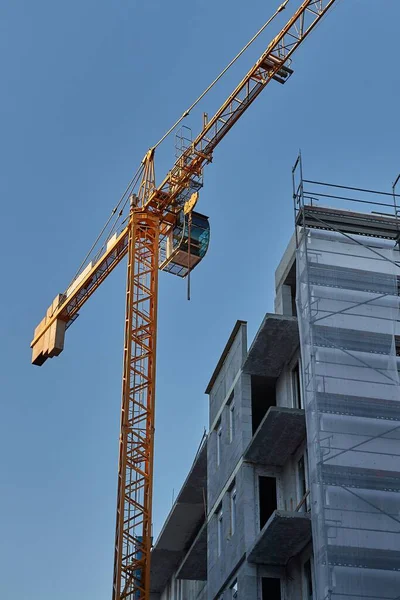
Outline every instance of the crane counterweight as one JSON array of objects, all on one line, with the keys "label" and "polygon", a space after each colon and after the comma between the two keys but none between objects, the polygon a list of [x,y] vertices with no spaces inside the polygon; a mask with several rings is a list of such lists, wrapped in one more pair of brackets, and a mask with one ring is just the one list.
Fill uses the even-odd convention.
[{"label": "crane counterweight", "polygon": [[34,338],[38,337],[38,341],[32,348],[32,364],[40,366],[48,359],[58,355],[63,351],[66,326],[66,321],[58,317],[50,323],[51,319],[61,300],[62,295],[58,294],[48,309],[44,318],[36,328],[34,332]]}]

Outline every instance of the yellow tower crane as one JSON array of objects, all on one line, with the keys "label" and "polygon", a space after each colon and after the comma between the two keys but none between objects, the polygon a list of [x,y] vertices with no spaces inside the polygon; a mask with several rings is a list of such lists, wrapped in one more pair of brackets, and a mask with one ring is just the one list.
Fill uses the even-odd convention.
[{"label": "yellow tower crane", "polygon": [[[108,240],[103,254],[88,264],[64,293],[57,296],[48,309],[45,317],[35,330],[32,344],[32,364],[39,365],[63,351],[65,331],[76,318],[79,310],[127,253],[128,259],[121,418],[113,585],[112,600],[150,600],[150,568],[155,398],[158,268],[182,277],[188,276],[207,251],[209,232],[208,218],[194,211],[202,181],[203,167],[212,161],[214,149],[262,91],[273,79],[283,84],[292,75],[291,57],[302,42],[332,6],[336,0],[304,0],[280,32],[270,43],[259,59],[210,120],[205,120],[201,133],[184,148],[160,185],[156,186],[154,168],[154,147],[147,152],[137,176],[130,189],[130,213],[125,227]],[[289,0],[285,0],[274,15],[285,9]]]}]

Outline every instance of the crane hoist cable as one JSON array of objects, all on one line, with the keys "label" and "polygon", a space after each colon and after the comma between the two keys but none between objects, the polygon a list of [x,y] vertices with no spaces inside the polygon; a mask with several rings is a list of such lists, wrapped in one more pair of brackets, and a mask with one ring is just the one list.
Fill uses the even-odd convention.
[{"label": "crane hoist cable", "polygon": [[117,204],[113,209],[109,217],[81,263],[70,284],[71,285],[78,276],[102,237],[105,231],[124,200],[125,199],[124,204],[114,223],[111,228],[106,241],[108,240],[115,228],[129,199],[129,194],[130,190],[134,189],[142,174],[144,167],[142,163],[140,166],[126,188]]},{"label": "crane hoist cable", "polygon": [[182,115],[152,148],[154,150],[162,143],[191,112],[196,106],[216,84],[254,42],[266,28],[278,15],[281,12],[285,9],[289,1],[290,0],[284,0],[284,2],[277,8],[275,12],[258,31],[249,41],[229,63],[213,81],[193,103],[188,109],[186,109]]}]

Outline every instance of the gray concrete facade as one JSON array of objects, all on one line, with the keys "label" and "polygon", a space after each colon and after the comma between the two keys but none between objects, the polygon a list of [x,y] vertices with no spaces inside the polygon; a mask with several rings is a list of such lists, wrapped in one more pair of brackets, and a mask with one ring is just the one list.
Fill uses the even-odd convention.
[{"label": "gray concrete facade", "polygon": [[[206,389],[209,399],[209,430],[202,458],[206,463],[206,480],[202,484],[207,503],[206,513],[196,521],[192,515],[197,509],[189,505],[187,514],[178,513],[181,520],[180,545],[176,548],[176,518],[179,507],[173,509],[153,550],[152,573],[157,584],[153,589],[152,600],[309,600],[312,583],[311,531],[306,448],[306,429],[300,389],[299,348],[298,326],[293,303],[295,248],[292,240],[276,272],[276,315],[267,313],[248,351],[246,321],[237,321]],[[185,486],[192,485],[189,477],[178,497],[185,498]],[[165,554],[169,543],[171,554],[167,561]],[[195,493],[193,500],[197,503],[199,495]]]}]

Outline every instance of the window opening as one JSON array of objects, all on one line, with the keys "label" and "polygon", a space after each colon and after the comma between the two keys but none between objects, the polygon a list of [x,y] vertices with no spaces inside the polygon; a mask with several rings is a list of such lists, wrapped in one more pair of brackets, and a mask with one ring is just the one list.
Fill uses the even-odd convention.
[{"label": "window opening", "polygon": [[231,536],[235,533],[236,527],[236,485],[233,485],[235,486],[231,489],[230,496],[230,532]]},{"label": "window opening", "polygon": [[217,466],[219,466],[221,461],[221,456],[222,436],[222,427],[220,421],[216,429],[216,436],[217,434],[216,443],[217,446],[216,451],[216,458]]},{"label": "window opening", "polygon": [[222,508],[218,511],[217,516],[217,548],[218,556],[220,556],[222,551],[222,546],[223,526],[223,515]]},{"label": "window opening", "polygon": [[293,408],[303,408],[302,394],[301,392],[300,369],[299,361],[297,362],[291,373],[292,383],[292,390]]},{"label": "window opening", "polygon": [[234,397],[233,392],[230,398],[228,403],[229,411],[229,441],[232,442],[235,432],[235,406]]},{"label": "window opening", "polygon": [[261,530],[272,514],[277,508],[276,479],[273,477],[269,477],[259,476],[259,516],[260,530]]},{"label": "window opening", "polygon": [[262,600],[281,600],[281,584],[279,578],[268,578],[262,577]]},{"label": "window opening", "polygon": [[259,426],[269,408],[272,406],[276,406],[276,392],[275,387],[276,383],[276,379],[259,376],[251,376],[251,397],[252,419],[252,433],[254,434]]},{"label": "window opening", "polygon": [[297,316],[296,294],[296,285],[291,285],[291,293],[292,311],[292,316]]}]

